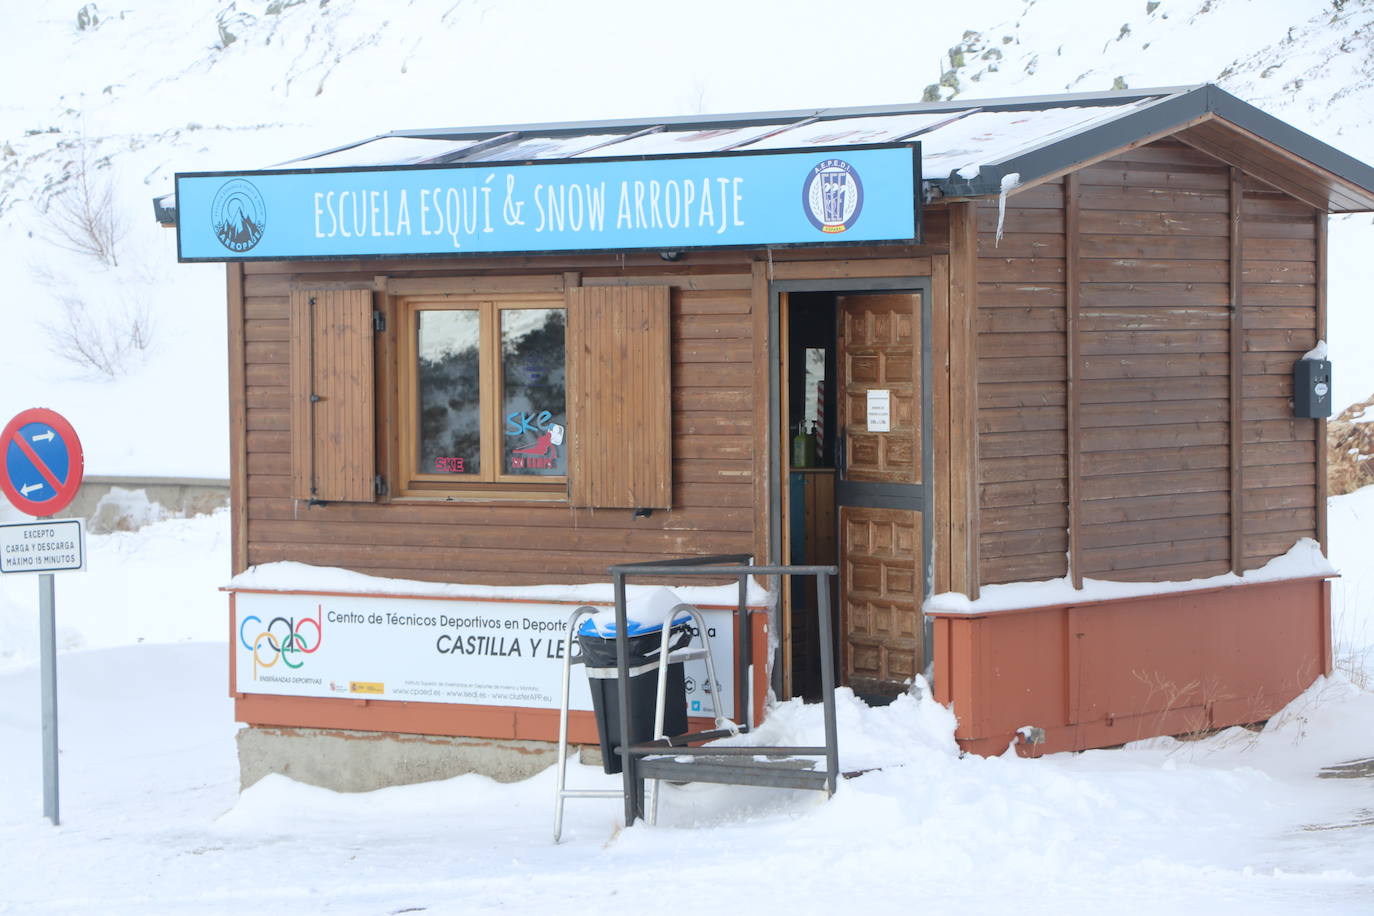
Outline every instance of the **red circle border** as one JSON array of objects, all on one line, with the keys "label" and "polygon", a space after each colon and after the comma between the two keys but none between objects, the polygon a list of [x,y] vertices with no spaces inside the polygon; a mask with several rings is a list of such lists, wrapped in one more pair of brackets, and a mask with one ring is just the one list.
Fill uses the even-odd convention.
[{"label": "red circle border", "polygon": [[0,489],[14,506],[25,514],[37,517],[52,515],[62,511],[71,503],[80,487],[84,476],[84,455],[80,441],[73,427],[63,416],[48,408],[30,408],[22,411],[9,421],[0,434],[0,450],[7,449],[11,439],[22,426],[35,422],[44,423],[53,428],[69,449],[67,478],[54,497],[43,501],[31,500],[19,493],[5,473],[0,473]]}]

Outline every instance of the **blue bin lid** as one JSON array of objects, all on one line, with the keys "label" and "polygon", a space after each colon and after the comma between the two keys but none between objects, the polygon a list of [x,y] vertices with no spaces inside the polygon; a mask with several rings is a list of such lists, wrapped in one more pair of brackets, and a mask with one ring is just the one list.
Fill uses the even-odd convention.
[{"label": "blue bin lid", "polygon": [[[578,628],[578,634],[584,636],[593,636],[603,638],[614,638],[616,634],[616,625],[612,612],[608,611],[586,618]],[[626,636],[631,637],[662,632],[662,621],[647,622],[631,619],[627,623]],[[684,612],[673,620],[672,626],[692,621],[691,615]],[[599,619],[604,614],[609,618],[603,625],[599,625]]]}]

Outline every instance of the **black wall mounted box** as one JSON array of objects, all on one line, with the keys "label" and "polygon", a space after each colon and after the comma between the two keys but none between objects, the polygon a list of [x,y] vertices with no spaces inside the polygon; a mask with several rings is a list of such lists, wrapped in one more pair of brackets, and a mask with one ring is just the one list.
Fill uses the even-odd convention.
[{"label": "black wall mounted box", "polygon": [[1303,359],[1296,362],[1294,369],[1294,415],[1301,418],[1326,418],[1330,416],[1332,400],[1331,387],[1331,364],[1329,360],[1321,359]]}]

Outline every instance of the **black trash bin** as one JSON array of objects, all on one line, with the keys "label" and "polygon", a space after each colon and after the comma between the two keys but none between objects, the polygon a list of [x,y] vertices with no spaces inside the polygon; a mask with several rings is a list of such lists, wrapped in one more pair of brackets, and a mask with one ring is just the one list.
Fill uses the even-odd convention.
[{"label": "black trash bin", "polygon": [[[605,773],[612,774],[623,772],[622,759],[614,750],[621,742],[615,630],[614,622],[599,627],[594,619],[589,618],[578,628],[578,640],[588,679],[597,725]],[[629,745],[654,739],[655,706],[659,667],[657,663],[662,644],[662,623],[646,624],[631,620],[626,627],[631,711]],[[679,662],[668,665],[664,720],[664,736],[675,736],[688,732],[684,665]],[[683,647],[690,641],[690,616],[673,621],[669,642],[669,652]]]}]

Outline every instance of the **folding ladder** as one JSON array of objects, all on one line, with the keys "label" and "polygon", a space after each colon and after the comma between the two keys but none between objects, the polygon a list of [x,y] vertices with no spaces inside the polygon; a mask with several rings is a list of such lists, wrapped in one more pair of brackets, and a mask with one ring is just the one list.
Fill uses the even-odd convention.
[{"label": "folding ladder", "polygon": [[[653,740],[663,740],[668,677],[668,666],[698,659],[705,659],[709,687],[716,707],[715,726],[720,736],[738,734],[740,729],[723,713],[719,699],[719,683],[707,637],[708,631],[700,611],[691,605],[679,602],[663,617],[660,646],[656,660],[628,669],[628,675],[634,677],[652,670],[658,671]],[[574,664],[586,664],[581,657],[573,658],[573,644],[580,623],[599,610],[590,606],[581,606],[570,615],[565,636],[560,708],[554,831],[554,843],[560,842],[564,804],[567,798],[623,798],[624,790],[568,789],[566,782],[571,669]],[[689,622],[695,623],[700,646],[668,650],[674,626]],[[651,782],[647,818],[649,824],[656,823],[659,779]],[[588,679],[612,679],[618,677],[618,667],[600,668],[586,667]],[[622,682],[619,689],[628,691],[629,683]],[[604,712],[609,719],[613,711],[608,708]],[[621,733],[622,743],[630,737]]]}]

